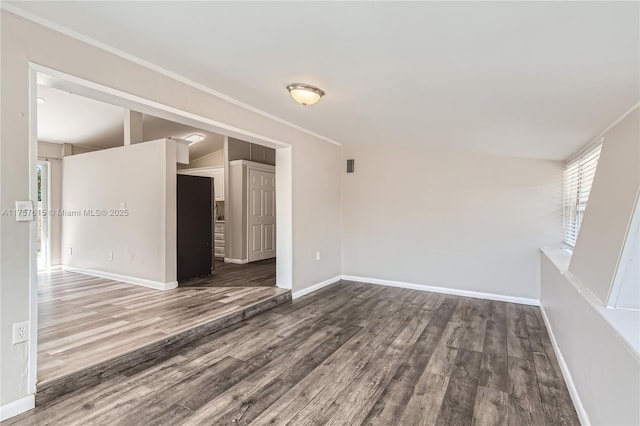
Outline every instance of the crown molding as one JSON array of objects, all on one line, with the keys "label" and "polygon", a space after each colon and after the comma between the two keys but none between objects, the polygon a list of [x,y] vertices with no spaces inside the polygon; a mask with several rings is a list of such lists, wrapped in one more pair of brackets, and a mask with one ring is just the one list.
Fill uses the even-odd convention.
[{"label": "crown molding", "polygon": [[245,103],[225,94],[147,61],[125,52],[66,27],[55,23],[29,12],[23,10],[11,4],[0,2],[0,9],[4,10],[25,19],[102,50],[144,67],[189,86],[218,98],[239,107],[257,114],[324,141],[342,147],[341,143],[300,126],[253,106]]}]

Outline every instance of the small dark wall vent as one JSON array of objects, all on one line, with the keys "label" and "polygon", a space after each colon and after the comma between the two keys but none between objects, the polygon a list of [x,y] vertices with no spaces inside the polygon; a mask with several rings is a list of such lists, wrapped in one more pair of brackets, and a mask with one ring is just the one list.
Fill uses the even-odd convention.
[{"label": "small dark wall vent", "polygon": [[348,159],[347,162],[347,173],[354,173],[354,159]]}]

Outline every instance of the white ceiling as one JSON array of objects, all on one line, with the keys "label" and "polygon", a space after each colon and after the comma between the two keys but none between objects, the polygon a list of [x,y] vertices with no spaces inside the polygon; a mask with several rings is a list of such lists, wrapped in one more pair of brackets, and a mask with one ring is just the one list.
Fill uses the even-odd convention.
[{"label": "white ceiling", "polygon": [[218,134],[155,117],[145,114],[143,117],[143,140],[153,140],[170,137],[181,139],[195,133],[204,136],[204,139],[200,142],[189,145],[189,153],[190,161],[200,158],[206,155],[224,148],[224,137]]},{"label": "white ceiling", "polygon": [[[470,150],[495,154],[564,160],[639,101],[640,43],[639,2],[240,2],[5,2],[41,20],[48,21],[159,66],[344,144],[420,145],[440,149]],[[316,106],[304,108],[292,102],[284,88],[290,82],[311,83],[324,89],[328,93]]]},{"label": "white ceiling", "polygon": [[[38,97],[42,98],[47,102],[38,104],[38,140],[57,143],[67,143],[87,147],[101,149],[124,145],[124,108],[105,103],[65,91],[42,85],[38,85]],[[167,137],[182,138],[195,133],[203,135],[205,139],[200,142],[189,146],[190,161],[224,148],[224,140],[222,135],[217,134],[148,115],[143,115],[143,140],[148,141]]]},{"label": "white ceiling", "polygon": [[45,86],[38,85],[38,97],[42,98],[47,102],[38,104],[37,128],[39,140],[57,143],[67,143],[94,148],[105,148],[123,145],[124,113],[123,108],[101,102]]}]

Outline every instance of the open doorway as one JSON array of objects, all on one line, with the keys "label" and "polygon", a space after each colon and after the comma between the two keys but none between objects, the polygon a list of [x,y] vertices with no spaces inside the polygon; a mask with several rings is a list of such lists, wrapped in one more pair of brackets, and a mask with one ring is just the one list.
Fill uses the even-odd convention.
[{"label": "open doorway", "polygon": [[[190,175],[210,178],[212,191],[210,211],[211,227],[190,234],[212,236],[203,244],[210,252],[211,266],[196,269],[197,273],[189,275],[182,286],[208,286],[227,287],[276,286],[276,242],[277,238],[276,215],[276,149],[148,114],[129,110],[114,104],[103,102],[41,83],[38,87],[38,159],[38,183],[46,190],[37,194],[41,210],[49,211],[49,161],[56,162],[54,171],[62,168],[64,160],[84,154],[121,147],[124,139],[124,121],[137,122],[137,143],[165,138],[188,142],[188,160],[176,165],[178,175]],[[128,276],[129,272],[123,272],[116,267],[124,255],[108,243],[102,244],[104,253],[93,252],[87,256],[76,246],[80,243],[69,235],[93,234],[104,230],[69,225],[77,220],[63,217],[67,214],[84,213],[84,204],[74,203],[78,197],[94,199],[94,194],[106,190],[101,186],[110,184],[107,179],[96,180],[90,175],[85,178],[98,183],[94,191],[83,196],[69,180],[82,179],[82,173],[93,173],[91,167],[83,166],[80,174],[68,172],[64,181],[59,170],[50,192],[57,201],[58,213],[51,218],[45,215],[39,217],[38,247],[39,271],[48,270],[52,258],[56,267],[71,267]],[[108,190],[120,199],[112,200],[111,206],[127,212],[126,196],[118,194],[123,188],[110,185]],[[185,256],[178,255],[178,271],[186,263],[192,263],[197,256],[192,252]],[[61,210],[63,192],[67,195],[64,208],[75,204],[73,211]],[[103,241],[96,236],[92,242],[80,240],[82,244],[99,244]],[[138,157],[140,169],[145,167],[145,157]],[[49,236],[50,220],[57,231]],[[66,232],[62,232],[62,222],[67,222]],[[190,225],[194,223],[189,217],[186,222]],[[63,181],[68,189],[63,191]]]},{"label": "open doorway", "polygon": [[178,174],[206,177],[213,179],[215,190],[213,250],[214,267],[210,276],[193,278],[180,283],[181,286],[214,287],[233,287],[276,286],[277,231],[276,192],[276,149],[227,136],[222,150],[193,158],[190,153],[190,163],[178,166]]},{"label": "open doorway", "polygon": [[50,178],[49,171],[49,163],[45,161],[38,161],[36,168],[37,172],[38,197],[37,234],[37,265],[38,271],[46,271],[50,269],[50,232],[49,219],[50,215],[49,196],[49,182]]},{"label": "open doorway", "polygon": [[[276,272],[275,262],[270,266],[270,286],[252,285],[253,289],[238,285],[215,286],[211,288],[176,288],[175,207],[170,196],[155,196],[143,190],[136,195],[129,193],[146,181],[165,186],[166,194],[171,194],[170,181],[176,184],[178,164],[192,165],[175,150],[174,157],[156,157],[166,173],[167,179],[158,179],[147,162],[150,156],[130,157],[109,155],[148,145],[160,145],[154,152],[165,153],[184,145],[183,138],[196,131],[215,133],[225,142],[231,134],[244,137],[241,130],[202,119],[106,88],[49,70],[39,75],[33,65],[33,94],[44,99],[46,103],[38,102],[37,124],[46,117],[42,108],[54,108],[58,96],[79,98],[107,105],[105,111],[74,125],[70,119],[49,119],[65,125],[67,134],[61,138],[45,137],[40,128],[32,133],[31,144],[34,153],[32,178],[41,182],[31,190],[40,192],[39,208],[58,212],[32,229],[32,260],[41,252],[44,260],[39,263],[32,261],[31,299],[31,321],[33,334],[38,336],[30,346],[30,385],[34,388],[38,380],[38,397],[42,401],[70,390],[70,383],[80,386],[87,380],[98,380],[104,371],[112,372],[127,366],[120,360],[137,360],[131,353],[149,357],[168,341],[181,342],[182,334],[192,339],[246,318],[248,310],[253,315],[291,299],[290,246]],[[123,111],[133,111],[141,115],[141,138],[129,148],[122,146],[122,122],[111,129],[102,128],[102,133],[116,136],[119,142],[101,142],[97,139],[76,140],[67,132],[80,129],[91,131],[101,128],[98,118],[109,114],[122,118]],[[158,216],[167,226],[159,244],[147,244],[147,249],[135,251],[125,244],[123,249],[99,238],[113,238],[121,229],[127,229],[133,243],[139,243],[140,232],[148,231]],[[157,280],[116,269],[118,262],[131,265],[144,256],[146,260],[164,258],[167,262],[162,272],[168,280],[160,292]],[[77,224],[81,219],[97,221],[95,207],[116,212],[118,227],[104,222],[93,228],[97,232],[85,232]],[[117,216],[123,212],[141,211],[140,199],[166,202],[163,208],[149,211],[133,225],[124,223],[127,215]],[[180,132],[163,130],[160,135],[144,134],[144,121],[183,127]],[[270,141],[270,145],[286,152],[281,163],[285,181],[291,178],[290,147]],[[291,185],[283,185],[277,200],[290,210]],[[226,222],[225,200],[216,200],[214,218]],[[291,244],[291,222],[277,229],[284,231],[284,248]],[[51,239],[51,219],[63,222],[60,235]],[[110,197],[104,206],[93,202],[101,194]],[[53,252],[59,271],[49,268]],[[165,254],[155,254],[162,244],[166,249]],[[51,165],[55,166],[55,178],[50,180]],[[52,190],[57,201],[52,206],[50,194]],[[221,174],[218,184],[222,183],[228,170]],[[207,144],[196,144],[196,148],[200,149]],[[212,153],[221,150],[211,146]],[[275,165],[276,149],[272,149]],[[84,114],[91,108],[82,107]]]}]

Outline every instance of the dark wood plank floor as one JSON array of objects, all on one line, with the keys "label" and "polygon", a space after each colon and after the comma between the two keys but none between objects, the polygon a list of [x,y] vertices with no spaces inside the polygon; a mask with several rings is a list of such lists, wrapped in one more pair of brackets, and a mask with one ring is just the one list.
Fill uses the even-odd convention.
[{"label": "dark wood plank floor", "polygon": [[177,353],[131,369],[90,389],[71,393],[12,420],[8,424],[37,425],[220,425],[230,424],[355,425],[579,425],[578,420],[562,377],[538,308],[513,304],[348,282],[339,283],[286,304],[194,342]]},{"label": "dark wood plank floor", "polygon": [[180,283],[179,287],[239,287],[276,286],[276,258],[243,264],[234,264],[216,260],[215,265],[215,269],[210,277],[198,278],[191,279]]},{"label": "dark wood plank floor", "polygon": [[180,288],[168,291],[162,291],[67,271],[40,272],[38,276],[39,297],[38,346],[38,383],[45,383],[92,366],[197,326],[240,311],[244,308],[287,291],[279,288],[253,287]]}]

